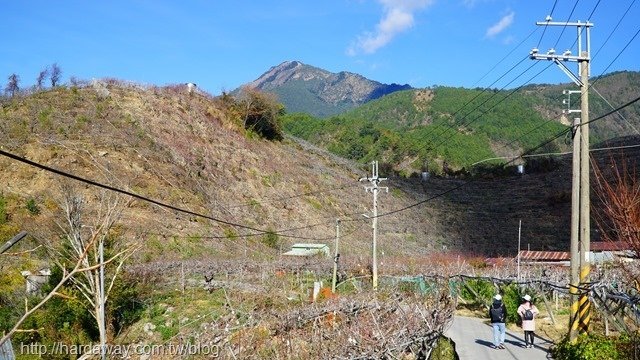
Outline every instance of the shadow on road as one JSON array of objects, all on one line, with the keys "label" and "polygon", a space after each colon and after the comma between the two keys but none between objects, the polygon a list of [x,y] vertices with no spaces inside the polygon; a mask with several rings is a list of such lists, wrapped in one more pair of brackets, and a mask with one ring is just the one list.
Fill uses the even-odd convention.
[{"label": "shadow on road", "polygon": [[478,344],[483,345],[488,347],[493,348],[493,343],[489,341],[478,339],[477,339],[474,341]]},{"label": "shadow on road", "polygon": [[524,348],[525,343],[521,341],[505,340],[505,342],[515,346]]}]

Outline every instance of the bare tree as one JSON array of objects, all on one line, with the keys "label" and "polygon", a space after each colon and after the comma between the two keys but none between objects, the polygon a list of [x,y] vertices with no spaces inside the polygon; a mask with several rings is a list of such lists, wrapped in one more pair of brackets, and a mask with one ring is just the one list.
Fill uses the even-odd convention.
[{"label": "bare tree", "polygon": [[40,90],[44,88],[44,83],[49,74],[49,70],[50,69],[46,68],[41,71],[40,72],[36,80],[36,87],[39,91]]},{"label": "bare tree", "polygon": [[596,176],[597,194],[603,205],[603,217],[599,219],[598,224],[605,240],[612,241],[623,241],[629,244],[632,249],[636,252],[636,255],[640,254],[640,184],[635,173],[635,169],[629,169],[626,159],[619,165],[615,163],[610,168],[612,173],[610,180],[606,179],[602,171],[596,166],[594,166]]},{"label": "bare tree", "polygon": [[100,268],[101,265],[105,265],[116,259],[116,255],[102,263],[94,265],[90,267],[83,267],[84,260],[87,256],[89,251],[95,244],[97,236],[89,240],[83,253],[78,258],[73,268],[69,272],[63,267],[63,274],[62,278],[44,298],[36,305],[29,309],[25,309],[25,312],[11,329],[0,338],[0,346],[9,339],[15,333],[19,331],[21,326],[26,320],[30,316],[54,296],[64,296],[58,292],[63,286],[75,276],[84,272],[91,271],[95,271]]},{"label": "bare tree", "polygon": [[57,63],[55,63],[51,66],[50,75],[51,86],[54,87],[57,85],[61,77],[62,71],[60,67],[59,67]]},{"label": "bare tree", "polygon": [[11,98],[19,92],[19,83],[20,79],[18,75],[14,73],[8,77],[8,82],[5,88],[5,93],[10,94]]},{"label": "bare tree", "polygon": [[[627,244],[633,251],[636,258],[640,256],[640,182],[637,177],[636,169],[630,169],[626,160],[624,158],[619,165],[611,159],[612,165],[607,167],[610,171],[606,173],[594,163],[593,165],[596,181],[596,193],[601,204],[601,211],[595,213],[596,222],[605,241],[619,241]],[[636,290],[640,290],[640,273],[637,267],[620,264],[623,272],[628,278],[629,282],[635,284]]]},{"label": "bare tree", "polygon": [[[65,257],[73,262],[80,263],[82,268],[87,269],[71,277],[71,282],[83,296],[84,301],[98,325],[101,343],[105,344],[107,340],[106,318],[104,306],[126,259],[134,252],[135,248],[126,246],[118,242],[111,231],[115,223],[120,217],[124,205],[121,198],[104,192],[99,197],[99,202],[96,209],[85,208],[86,202],[80,192],[66,183],[62,187],[62,201],[61,205],[64,215],[64,224],[58,224],[68,242],[70,249]],[[105,254],[109,258],[108,263],[104,260]],[[105,263],[104,267],[96,266]]]}]

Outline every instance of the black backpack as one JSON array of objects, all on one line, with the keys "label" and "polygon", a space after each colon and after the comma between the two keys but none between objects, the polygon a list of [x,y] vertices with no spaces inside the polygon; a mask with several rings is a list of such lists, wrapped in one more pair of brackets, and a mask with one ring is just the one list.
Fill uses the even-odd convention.
[{"label": "black backpack", "polygon": [[523,315],[523,320],[533,320],[534,316],[533,312],[529,309],[525,309],[524,316]]},{"label": "black backpack", "polygon": [[491,321],[493,321],[502,322],[504,314],[503,311],[501,303],[496,309],[495,304],[493,305],[492,305],[490,309]]}]

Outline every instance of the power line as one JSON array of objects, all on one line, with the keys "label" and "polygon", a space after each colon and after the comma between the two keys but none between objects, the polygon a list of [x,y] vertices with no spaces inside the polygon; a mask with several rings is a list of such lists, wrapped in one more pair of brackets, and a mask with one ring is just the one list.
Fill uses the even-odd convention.
[{"label": "power line", "polygon": [[[602,0],[598,0],[596,4],[589,15],[587,19],[587,20],[591,20],[592,17],[599,5],[601,1]],[[577,42],[577,39],[576,40]]]},{"label": "power line", "polygon": [[623,48],[615,57],[603,71],[599,77],[593,82],[594,84],[601,79],[603,74],[608,70],[619,57],[635,39],[638,35],[640,32],[640,27],[636,32]]},{"label": "power line", "polygon": [[[468,126],[476,121],[493,109],[527,85],[534,79],[540,75],[543,72],[549,68],[551,64],[547,65],[547,66],[530,78],[524,83],[518,87],[511,91],[505,96],[501,99],[492,105],[492,106],[476,117],[465,123],[459,124],[463,126]],[[455,132],[432,147],[435,148],[434,149],[443,144],[454,136],[455,136]],[[516,80],[523,75],[538,63],[533,63],[533,64],[509,83],[509,84]],[[468,116],[471,112],[467,114]],[[485,101],[483,104],[487,102]]]},{"label": "power line", "polygon": [[[558,156],[571,154],[572,152],[563,152],[541,153],[534,154],[515,156],[517,157],[510,156],[496,157],[484,159],[475,163],[471,164],[472,167],[478,164],[493,160],[501,160],[523,158],[530,158],[548,156]],[[598,148],[590,148],[589,152],[596,152],[608,150],[614,150],[640,147],[640,143],[635,145],[628,145],[608,147]]]},{"label": "power line", "polygon": [[[377,215],[380,217],[386,216],[405,211],[418,206],[432,200],[443,196],[449,193],[459,189],[475,180],[472,179],[462,183],[452,188],[423,200],[405,207]],[[505,166],[519,158],[530,154],[542,147],[571,131],[571,127],[561,131],[549,139],[538,145],[524,152],[519,156],[502,165]],[[640,101],[640,97],[635,99],[624,104],[613,110],[580,125],[582,125],[600,120],[618,111],[631,105],[636,102]]]},{"label": "power line", "polygon": [[[549,14],[546,19],[547,23],[548,22],[552,20],[553,13],[556,7],[558,0],[555,0],[551,10]],[[537,47],[539,48],[542,40],[545,34],[547,27],[546,25],[543,29],[543,32],[539,40]]]},{"label": "power line", "polygon": [[0,149],[0,155],[4,156],[23,163],[46,171],[90,185],[132,197],[165,208],[190,215],[207,219],[218,223],[249,230],[255,231],[261,234],[273,234],[284,237],[306,239],[313,239],[315,238],[301,237],[292,235],[288,235],[275,232],[233,222],[221,219],[182,208],[156,200],[125,190],[91,180],[38,163],[8,152]]},{"label": "power line", "polygon": [[[636,1],[637,0],[633,0],[627,8],[620,19],[619,19],[617,23],[600,47],[597,49],[592,59],[595,59],[600,52],[608,42],[617,29],[632,7]],[[595,12],[595,7],[594,10]]]},{"label": "power line", "polygon": [[[489,74],[506,59],[516,50],[521,46],[536,32],[540,29],[537,26],[533,31],[529,33],[530,34],[519,43],[508,53],[492,67],[478,80],[472,85],[471,84],[471,88],[473,88]],[[492,85],[487,86],[491,88]],[[504,75],[499,78],[499,79],[503,77],[506,73]]]},{"label": "power line", "polygon": [[562,30],[556,41],[556,42],[553,47],[555,49],[559,43],[564,32],[566,30],[567,24],[570,20],[579,2],[579,0],[576,0],[572,9],[566,21],[564,27],[563,25]]},{"label": "power line", "polygon": [[[616,112],[616,113],[623,121],[625,123],[633,130],[637,133],[635,134],[640,134],[640,131],[633,126],[620,112]],[[600,98],[612,109],[614,109],[613,105],[594,87],[591,84],[590,89],[593,89]]]},{"label": "power line", "polygon": [[257,203],[258,204],[262,204],[275,202],[279,202],[296,198],[306,196],[314,195],[329,192],[335,191],[347,188],[354,187],[359,185],[359,183],[349,181],[351,182],[344,182],[342,185],[327,189],[307,192],[299,194],[284,197],[272,198],[263,198],[264,200],[247,201],[247,202],[240,204],[228,206],[226,208],[230,209],[242,207],[246,207],[253,206]]},{"label": "power line", "polygon": [[632,100],[617,108],[613,109],[610,111],[602,115],[588,121],[589,122],[581,123],[580,126],[587,124],[600,120],[629,106],[639,101],[640,101],[640,96]]},{"label": "power line", "polygon": [[[479,92],[468,101],[466,102],[459,108],[451,114],[452,119],[453,118],[466,107],[471,104],[479,97],[486,92],[495,84],[507,75],[526,60],[529,58],[526,56],[515,64],[508,70],[492,83],[488,86]],[[436,131],[438,131],[437,127],[434,126],[426,132],[422,137],[426,137],[432,134]],[[450,129],[453,129],[454,125],[447,125],[437,136],[441,136],[445,133]],[[482,105],[488,101],[497,94],[492,94],[489,98],[472,110],[471,109],[470,113],[478,109]],[[414,151],[417,152],[425,148],[430,147],[426,144]],[[522,73],[516,77],[517,78],[522,75]],[[462,119],[466,118],[465,115]],[[512,80],[509,84],[513,82]],[[503,90],[506,86],[502,88]]]}]

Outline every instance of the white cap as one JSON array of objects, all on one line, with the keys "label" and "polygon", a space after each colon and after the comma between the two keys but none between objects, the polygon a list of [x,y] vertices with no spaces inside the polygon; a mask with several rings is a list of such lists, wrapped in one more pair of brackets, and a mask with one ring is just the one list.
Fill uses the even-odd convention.
[{"label": "white cap", "polygon": [[531,301],[531,298],[528,294],[524,296],[523,299],[526,301]]},{"label": "white cap", "polygon": [[496,294],[494,297],[494,299],[500,301],[502,298],[503,297],[499,294]]}]

